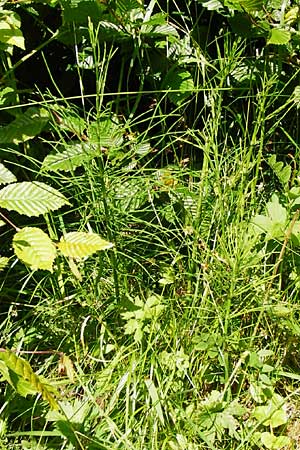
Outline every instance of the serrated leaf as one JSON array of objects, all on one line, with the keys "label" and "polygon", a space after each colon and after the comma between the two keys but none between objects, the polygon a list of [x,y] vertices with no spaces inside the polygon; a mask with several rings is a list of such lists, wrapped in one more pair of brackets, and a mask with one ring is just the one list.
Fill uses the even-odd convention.
[{"label": "serrated leaf", "polygon": [[123,14],[128,14],[131,10],[138,9],[143,10],[143,1],[139,0],[116,0],[115,4],[116,8],[119,11],[117,12]]},{"label": "serrated leaf", "polygon": [[28,394],[39,393],[42,395],[43,399],[47,401],[54,410],[59,408],[54,396],[58,395],[58,393],[54,387],[44,381],[38,376],[34,372],[29,363],[25,360],[19,357],[14,353],[8,350],[0,352],[0,361],[6,365],[0,364],[0,371],[8,383],[10,383],[17,391],[21,395],[26,397]]},{"label": "serrated leaf", "polygon": [[271,31],[270,36],[267,42],[267,44],[280,45],[284,45],[288,44],[291,38],[291,34],[289,31],[282,29],[277,28],[273,28]]},{"label": "serrated leaf", "polygon": [[56,210],[65,205],[70,204],[66,198],[57,190],[41,182],[21,182],[8,185],[0,190],[0,207],[4,208],[8,210],[12,210],[30,217],[34,216],[38,216],[47,212]]},{"label": "serrated leaf", "polygon": [[56,247],[47,234],[38,228],[26,227],[16,233],[13,238],[13,246],[16,256],[33,270],[46,270],[53,271],[53,264],[56,257]]},{"label": "serrated leaf", "polygon": [[49,120],[49,114],[47,110],[43,108],[29,107],[24,114],[17,115],[16,119],[7,125],[0,128],[0,143],[12,143],[17,144],[31,139],[40,134],[43,129]]},{"label": "serrated leaf", "polygon": [[69,145],[65,145],[63,151],[59,153],[47,155],[42,164],[42,170],[47,171],[73,171],[77,168],[83,165],[94,158],[98,156],[102,153],[103,149],[100,147],[95,145],[88,142],[82,142],[78,143],[73,143]]},{"label": "serrated leaf", "polygon": [[94,233],[78,232],[70,232],[63,236],[58,244],[59,249],[65,257],[69,257],[77,259],[81,259],[89,256],[96,252],[107,249],[111,248],[113,244],[103,239],[98,235]]},{"label": "serrated leaf", "polygon": [[9,170],[1,163],[0,164],[0,184],[6,184],[15,182],[17,179],[13,173]]},{"label": "serrated leaf", "polygon": [[123,137],[124,131],[121,126],[110,118],[105,117],[97,121],[91,122],[88,127],[87,133],[89,137],[91,143],[99,145],[101,147],[108,147],[106,148],[115,147],[119,147],[123,142]]},{"label": "serrated leaf", "polygon": [[9,262],[9,258],[5,257],[0,257],[0,271],[4,270],[7,266]]},{"label": "serrated leaf", "polygon": [[193,79],[190,73],[183,69],[176,69],[168,72],[163,82],[162,88],[170,91],[167,95],[174,104],[179,105],[190,96],[193,92],[194,88],[194,84]]}]

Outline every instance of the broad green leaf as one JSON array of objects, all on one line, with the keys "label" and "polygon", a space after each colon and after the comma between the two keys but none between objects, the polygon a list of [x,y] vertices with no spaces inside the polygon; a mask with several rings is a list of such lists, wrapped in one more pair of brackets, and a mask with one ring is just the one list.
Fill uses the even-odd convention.
[{"label": "broad green leaf", "polygon": [[83,134],[86,127],[86,123],[84,119],[76,114],[73,110],[69,110],[60,106],[54,108],[51,110],[53,118],[55,122],[59,128],[69,131],[75,134],[80,137]]},{"label": "broad green leaf", "polygon": [[75,22],[76,24],[87,23],[88,18],[92,18],[93,21],[98,22],[101,18],[106,8],[105,2],[94,0],[60,0],[63,12],[63,23],[70,23]]},{"label": "broad green leaf", "polygon": [[9,105],[14,103],[14,98],[15,100],[16,93],[13,88],[12,88],[8,86],[0,90],[0,106],[4,106]]},{"label": "broad green leaf", "polygon": [[9,45],[16,46],[24,50],[25,50],[24,38],[20,29],[21,23],[19,16],[15,12],[11,11],[6,11],[2,10],[0,14],[0,42]]},{"label": "broad green leaf", "polygon": [[273,239],[281,239],[284,237],[287,223],[287,212],[285,208],[279,203],[279,199],[277,195],[273,194],[271,201],[266,204],[267,215],[258,215],[253,218],[252,222],[255,226],[257,232],[260,234],[266,233],[266,240]]},{"label": "broad green leaf", "polygon": [[0,257],[0,271],[4,270],[7,266],[9,262],[9,258],[7,257]]},{"label": "broad green leaf", "polygon": [[273,28],[271,31],[269,39],[268,38],[267,44],[279,45],[283,45],[288,44],[291,38],[291,34],[289,31],[282,29],[277,28]]},{"label": "broad green leaf", "polygon": [[53,271],[53,264],[56,257],[56,247],[47,234],[42,231],[41,229],[32,227],[25,227],[16,233],[13,238],[13,246],[16,256],[33,270],[46,270]]},{"label": "broad green leaf", "polygon": [[43,129],[49,120],[49,114],[47,110],[43,108],[30,107],[26,110],[24,114],[18,115],[15,120],[14,120],[6,126],[0,127],[0,143],[12,143],[17,144],[31,139],[40,134]]},{"label": "broad green leaf", "polygon": [[174,104],[179,105],[190,96],[193,92],[194,88],[194,84],[193,79],[191,75],[188,71],[184,69],[180,69],[176,68],[175,70],[171,69],[166,76],[164,80],[162,85],[162,89],[169,90],[168,95],[170,99]]},{"label": "broad green leaf", "polygon": [[254,409],[253,413],[253,417],[265,426],[271,426],[273,429],[284,424],[288,422],[288,417],[284,405],[284,400],[281,396],[277,394],[273,394],[272,399],[268,400],[266,404],[262,406],[258,406]]},{"label": "broad green leaf", "polygon": [[58,248],[65,257],[70,257],[76,259],[81,259],[89,256],[96,252],[107,249],[111,248],[113,244],[103,239],[98,235],[94,233],[78,232],[70,232],[63,236],[58,244]]},{"label": "broad green leaf", "polygon": [[8,210],[12,210],[30,217],[34,216],[38,216],[47,212],[56,210],[62,207],[62,206],[70,204],[66,198],[57,190],[41,182],[20,182],[8,185],[0,190],[0,207],[4,208]]},{"label": "broad green leaf", "polygon": [[262,432],[260,436],[261,443],[268,449],[273,450],[278,450],[289,447],[290,442],[290,438],[287,436],[276,436],[273,434],[269,432]]},{"label": "broad green leaf", "polygon": [[123,142],[124,129],[115,121],[108,117],[104,117],[97,121],[92,122],[89,124],[87,132],[91,143],[96,144],[101,147],[105,148],[115,147],[119,147]]},{"label": "broad green leaf", "polygon": [[15,182],[17,179],[13,173],[9,170],[1,163],[0,164],[0,184],[6,184]]},{"label": "broad green leaf", "polygon": [[28,394],[39,393],[42,395],[43,399],[47,401],[54,410],[59,408],[54,396],[58,395],[58,393],[54,387],[47,383],[40,377],[36,375],[27,361],[19,357],[14,353],[8,350],[0,352],[0,371],[8,383],[10,383],[17,391],[21,395],[26,397]]},{"label": "broad green leaf", "polygon": [[102,153],[103,149],[97,145],[86,142],[76,142],[62,147],[62,151],[55,154],[51,154],[47,155],[42,164],[42,171],[74,171],[78,167],[83,165],[94,158],[98,156]]}]

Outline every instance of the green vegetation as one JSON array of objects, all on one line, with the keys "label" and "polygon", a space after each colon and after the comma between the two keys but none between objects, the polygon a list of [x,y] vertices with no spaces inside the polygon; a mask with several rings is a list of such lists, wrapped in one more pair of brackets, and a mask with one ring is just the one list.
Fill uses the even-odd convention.
[{"label": "green vegetation", "polygon": [[94,0],[2,0],[0,20],[0,217],[1,346],[0,351],[0,449],[129,450],[193,450],[300,449],[299,387],[300,233],[299,111],[300,101],[300,10],[296,0],[208,0]]}]

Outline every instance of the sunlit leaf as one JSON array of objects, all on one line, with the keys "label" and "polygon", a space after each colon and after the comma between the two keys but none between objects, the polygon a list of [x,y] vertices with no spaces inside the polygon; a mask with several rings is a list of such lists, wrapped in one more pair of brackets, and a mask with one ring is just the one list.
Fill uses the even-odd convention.
[{"label": "sunlit leaf", "polygon": [[88,142],[75,142],[61,147],[62,151],[52,154],[47,155],[43,162],[42,167],[42,171],[66,171],[64,172],[74,171],[78,167],[83,165],[94,158],[100,155],[105,149],[95,144],[92,144]]},{"label": "sunlit leaf", "polygon": [[58,248],[64,256],[73,258],[77,259],[81,259],[89,256],[99,251],[108,249],[114,246],[113,244],[103,239],[98,235],[94,233],[78,232],[69,232],[63,236],[58,244]]},{"label": "sunlit leaf", "polygon": [[18,115],[15,120],[14,120],[6,126],[0,127],[0,143],[12,143],[17,144],[31,139],[40,134],[43,129],[49,120],[49,114],[47,110],[43,108],[30,107],[26,110],[24,114]]},{"label": "sunlit leaf", "polygon": [[69,204],[68,200],[57,190],[41,182],[22,182],[10,184],[0,190],[0,207],[10,210],[13,210],[21,214],[24,214],[30,217],[34,216],[38,216],[47,212],[56,210],[65,205]]},{"label": "sunlit leaf", "polygon": [[289,31],[282,29],[277,28],[273,28],[271,31],[270,36],[267,42],[268,44],[279,45],[283,45],[288,44],[291,38],[291,34]]},{"label": "sunlit leaf", "polygon": [[41,229],[32,227],[25,227],[16,233],[13,238],[13,246],[16,256],[33,270],[47,270],[51,272],[53,271],[53,265],[56,255],[56,247],[47,234],[42,231]]},{"label": "sunlit leaf", "polygon": [[17,391],[21,395],[26,397],[29,394],[39,393],[42,395],[43,399],[47,401],[53,409],[58,409],[58,405],[55,398],[58,394],[55,388],[46,382],[40,377],[35,374],[29,363],[25,360],[19,357],[14,352],[8,351],[0,351],[0,360],[2,364],[0,364],[0,371],[6,381],[12,385]]},{"label": "sunlit leaf", "polygon": [[0,162],[0,184],[6,184],[15,182],[17,180],[14,174],[9,170],[2,164]]},{"label": "sunlit leaf", "polygon": [[0,271],[4,270],[7,266],[9,262],[9,258],[7,257],[0,257]]}]

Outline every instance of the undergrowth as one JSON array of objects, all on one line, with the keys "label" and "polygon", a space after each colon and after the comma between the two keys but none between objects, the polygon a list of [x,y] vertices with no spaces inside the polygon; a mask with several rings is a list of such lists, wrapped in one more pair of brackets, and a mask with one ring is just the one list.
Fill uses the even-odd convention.
[{"label": "undergrowth", "polygon": [[[1,338],[0,369],[1,374],[0,447],[4,449],[126,449],[139,450],[258,449],[299,449],[299,351],[300,225],[299,216],[300,182],[298,174],[298,66],[289,77],[283,50],[279,55],[264,48],[258,58],[252,54],[255,45],[244,37],[236,37],[219,18],[219,30],[211,29],[205,18],[205,30],[197,28],[197,22],[175,2],[169,2],[171,29],[164,30],[161,16],[152,19],[162,28],[145,42],[134,34],[133,48],[122,47],[117,38],[103,43],[102,28],[89,20],[77,48],[76,77],[80,92],[77,96],[65,95],[44,55],[50,88],[26,98],[20,123],[22,101],[6,105],[3,90],[1,114],[8,120],[0,132],[2,161],[0,200],[1,212]],[[174,66],[158,70],[157,55],[166,33],[178,60]],[[132,15],[120,33],[138,30],[140,1],[133,1]],[[86,72],[93,74],[92,95],[85,92]],[[62,2],[66,27],[75,12]],[[149,2],[153,12],[160,14],[163,2]],[[185,7],[194,14],[201,6],[190,0]],[[199,44],[197,33],[206,31],[207,45]],[[7,59],[10,76],[17,68]],[[150,38],[160,42],[151,48]],[[38,189],[48,192],[45,199]],[[177,29],[181,39],[174,38]]]}]

